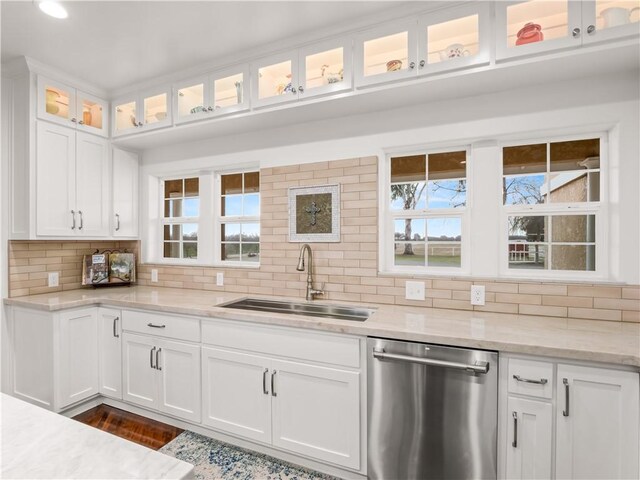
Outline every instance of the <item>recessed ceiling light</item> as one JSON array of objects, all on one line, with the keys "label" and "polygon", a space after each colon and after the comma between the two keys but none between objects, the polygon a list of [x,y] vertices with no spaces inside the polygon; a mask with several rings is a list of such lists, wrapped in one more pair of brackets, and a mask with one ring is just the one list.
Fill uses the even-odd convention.
[{"label": "recessed ceiling light", "polygon": [[59,19],[64,19],[68,17],[68,14],[66,10],[61,4],[56,1],[46,0],[48,1],[41,1],[39,4],[39,8],[46,14],[52,17]]}]

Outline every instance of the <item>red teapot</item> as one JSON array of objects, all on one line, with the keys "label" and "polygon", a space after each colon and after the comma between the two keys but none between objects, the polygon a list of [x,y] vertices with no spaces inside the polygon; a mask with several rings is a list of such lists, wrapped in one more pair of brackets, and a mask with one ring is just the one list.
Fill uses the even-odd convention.
[{"label": "red teapot", "polygon": [[542,29],[541,25],[530,22],[525,25],[517,34],[516,46],[537,42],[544,40],[544,36],[541,30]]}]

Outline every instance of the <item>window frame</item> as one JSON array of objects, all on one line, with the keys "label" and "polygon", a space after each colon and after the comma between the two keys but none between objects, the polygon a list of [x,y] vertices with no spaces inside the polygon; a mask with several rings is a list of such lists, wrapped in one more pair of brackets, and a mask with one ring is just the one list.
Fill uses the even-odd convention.
[{"label": "window frame", "polygon": [[[384,163],[380,170],[379,201],[380,206],[379,247],[379,270],[382,274],[429,276],[469,276],[471,262],[470,255],[471,251],[469,239],[470,231],[470,217],[472,209],[473,188],[472,171],[471,163],[472,159],[472,149],[471,145],[454,144],[446,147],[433,147],[413,148],[409,150],[389,150],[385,152]],[[398,156],[426,155],[425,175],[426,189],[428,195],[428,158],[430,154],[446,153],[464,150],[466,157],[466,193],[465,206],[456,208],[428,209],[428,200],[425,209],[407,210],[392,210],[390,189],[391,183],[391,159]],[[426,223],[429,219],[448,218],[459,218],[461,226],[461,239],[460,243],[461,261],[460,267],[414,266],[400,266],[394,264],[395,252],[395,220],[404,218],[419,219],[424,219]],[[427,260],[427,252],[425,252],[425,264]],[[429,242],[425,237],[425,246]]]},{"label": "window frame", "polygon": [[[201,194],[202,176],[196,173],[188,173],[181,175],[174,175],[159,177],[159,210],[160,230],[159,235],[160,239],[159,254],[159,259],[160,263],[174,263],[188,265],[193,265],[197,264],[201,261],[200,254],[200,236],[202,213],[202,198]],[[164,217],[165,187],[165,181],[182,180],[184,189],[184,181],[189,178],[198,178],[198,196],[193,198],[198,198],[199,204],[198,209],[199,217]],[[186,258],[182,257],[183,252],[182,247],[184,242],[181,237],[179,241],[181,257],[179,258],[164,256],[164,247],[165,243],[164,234],[164,227],[167,225],[183,225],[186,224],[197,224],[198,228],[198,238],[196,242],[198,252],[196,258]],[[183,192],[182,200],[189,197],[185,197]],[[186,242],[190,244],[195,242]]]},{"label": "window frame", "polygon": [[[499,141],[498,145],[500,186],[504,177],[503,164],[503,151],[504,147],[547,144],[547,164],[545,174],[547,189],[550,184],[551,169],[550,148],[551,143],[592,139],[600,139],[600,165],[598,169],[600,176],[599,201],[585,202],[547,202],[543,204],[505,205],[502,202],[503,195],[500,191],[500,235],[498,243],[499,273],[500,277],[512,279],[522,278],[539,280],[592,281],[605,281],[609,279],[609,268],[610,258],[608,250],[609,208],[609,141],[607,132],[600,132],[569,134],[558,136],[536,137],[524,137],[519,140]],[[596,232],[595,239],[595,271],[571,270],[554,270],[550,268],[540,269],[527,269],[509,268],[509,216],[547,216],[594,215]],[[547,239],[544,243],[552,247],[551,235],[546,232]],[[561,244],[568,242],[555,242]]]}]

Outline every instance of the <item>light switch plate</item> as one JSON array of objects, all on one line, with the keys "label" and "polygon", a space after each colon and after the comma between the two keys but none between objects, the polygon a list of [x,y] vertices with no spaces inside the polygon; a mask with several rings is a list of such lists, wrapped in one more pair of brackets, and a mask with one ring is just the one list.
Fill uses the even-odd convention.
[{"label": "light switch plate", "polygon": [[470,296],[472,305],[477,305],[481,306],[485,305],[485,286],[481,285],[471,285],[471,294]]},{"label": "light switch plate", "polygon": [[151,272],[151,282],[158,282],[158,270],[156,269],[152,269]]},{"label": "light switch plate", "polygon": [[49,272],[48,275],[48,287],[58,287],[59,285],[59,272]]},{"label": "light switch plate", "polygon": [[218,272],[216,275],[216,285],[219,286],[223,286],[224,284],[224,276],[223,272]]},{"label": "light switch plate", "polygon": [[405,285],[405,298],[408,300],[425,300],[425,286],[424,282],[411,281],[407,281]]}]

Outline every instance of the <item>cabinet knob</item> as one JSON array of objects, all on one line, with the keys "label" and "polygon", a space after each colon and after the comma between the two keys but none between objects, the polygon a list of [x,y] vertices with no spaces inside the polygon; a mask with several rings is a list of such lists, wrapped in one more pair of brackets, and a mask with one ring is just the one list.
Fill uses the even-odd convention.
[{"label": "cabinet knob", "polygon": [[84,125],[84,121],[81,120],[77,123],[80,125]]},{"label": "cabinet knob", "polygon": [[577,27],[572,30],[572,35],[574,38],[578,38],[580,36],[581,30],[581,29]]},{"label": "cabinet knob", "polygon": [[294,87],[293,86],[291,90],[292,94],[296,94],[297,93],[297,89]]},{"label": "cabinet knob", "polygon": [[209,106],[207,107],[207,111],[212,112],[214,110],[213,107]]},{"label": "cabinet knob", "polygon": [[304,89],[303,86],[299,86],[298,89],[298,90],[300,93],[304,93]]},{"label": "cabinet knob", "polygon": [[587,33],[589,34],[593,34],[596,30],[596,29],[595,25],[589,25],[587,28]]},{"label": "cabinet knob", "polygon": [[410,62],[409,67],[410,69],[414,69],[415,67],[415,62]]},{"label": "cabinet knob", "polygon": [[141,122],[137,122],[137,127],[142,127],[143,125],[143,123]]},{"label": "cabinet knob", "polygon": [[419,63],[419,67],[422,68],[424,67],[426,63],[425,60],[421,60]]},{"label": "cabinet knob", "polygon": [[71,118],[71,122],[76,123],[77,121],[77,119],[75,118]]}]

